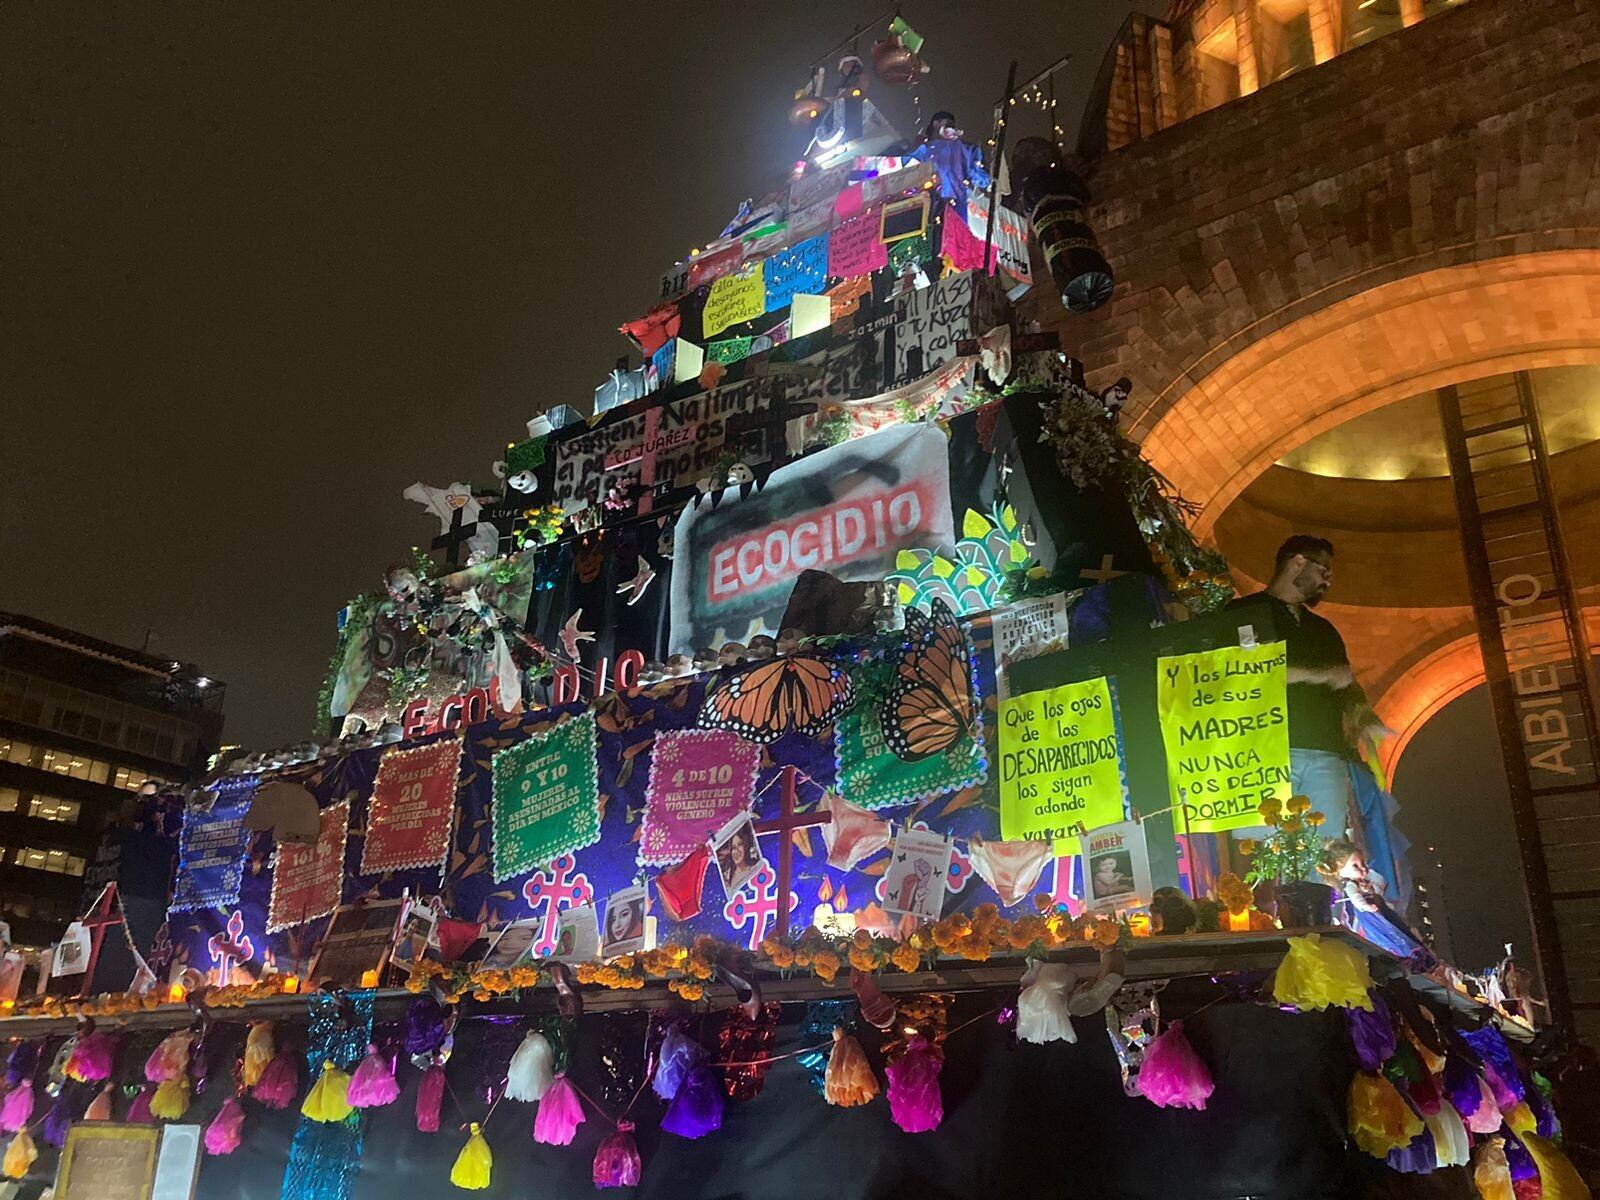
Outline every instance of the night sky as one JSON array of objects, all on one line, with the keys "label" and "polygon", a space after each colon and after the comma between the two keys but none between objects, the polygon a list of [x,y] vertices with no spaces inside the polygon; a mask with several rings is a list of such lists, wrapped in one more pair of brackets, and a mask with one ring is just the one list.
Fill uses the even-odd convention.
[{"label": "night sky", "polygon": [[[814,2],[803,5],[444,5],[10,6],[0,40],[0,148],[6,240],[0,363],[0,605],[120,642],[192,662],[227,682],[227,740],[262,747],[307,737],[341,606],[437,528],[399,493],[412,481],[490,480],[489,465],[532,415],[559,401],[587,410],[594,388],[627,345],[615,326],[649,307],[660,271],[716,234],[741,198],[768,189],[803,146],[786,112],[812,61],[888,6]],[[1103,54],[1133,5],[1124,0],[1018,1],[907,6],[904,14],[927,39],[923,114],[950,107],[979,141],[1013,55],[1025,78],[1069,51],[1075,59],[1056,79],[1069,139]],[[1505,810],[1482,693],[1456,704],[1417,740],[1397,790],[1419,796],[1412,837],[1436,834],[1452,875],[1467,875],[1482,847],[1449,843],[1452,814]],[[1514,935],[1453,896],[1475,951]],[[872,92],[907,135],[916,131],[906,93]],[[1490,748],[1472,765],[1455,752],[1468,742]],[[1514,876],[1498,894],[1519,907]]]}]

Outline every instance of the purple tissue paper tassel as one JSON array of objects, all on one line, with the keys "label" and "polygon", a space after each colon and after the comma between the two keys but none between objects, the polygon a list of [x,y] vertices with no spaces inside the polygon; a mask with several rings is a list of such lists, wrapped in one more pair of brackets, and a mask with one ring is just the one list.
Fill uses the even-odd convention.
[{"label": "purple tissue paper tassel", "polygon": [[706,1058],[706,1049],[686,1035],[678,1025],[672,1025],[665,1034],[660,1047],[658,1062],[652,1085],[657,1096],[664,1101],[673,1100],[694,1068]]},{"label": "purple tissue paper tassel", "polygon": [[432,997],[422,996],[412,1001],[406,1014],[405,1052],[408,1057],[432,1054],[443,1044],[445,1036],[445,1011]]},{"label": "purple tissue paper tassel", "polygon": [[[1479,1030],[1463,1031],[1463,1038],[1474,1051],[1481,1056],[1487,1066],[1492,1066],[1504,1084],[1507,1093],[1513,1098],[1510,1104],[1501,1103],[1504,1108],[1513,1107],[1516,1102],[1524,1099],[1526,1089],[1517,1068],[1509,1047],[1498,1030],[1493,1025],[1486,1025]],[[1485,1075],[1494,1087],[1494,1076],[1486,1071]],[[1501,1089],[1496,1087],[1496,1093],[1499,1098]]]},{"label": "purple tissue paper tassel", "polygon": [[7,1058],[5,1084],[6,1088],[14,1088],[24,1080],[32,1075],[37,1066],[41,1049],[41,1043],[24,1041],[18,1043],[11,1051]]},{"label": "purple tissue paper tassel", "polygon": [[1437,1153],[1431,1132],[1425,1127],[1422,1132],[1405,1146],[1389,1152],[1385,1159],[1389,1167],[1401,1173],[1428,1174],[1437,1169]]},{"label": "purple tissue paper tassel", "polygon": [[714,1067],[702,1065],[693,1068],[677,1092],[661,1122],[661,1129],[685,1138],[696,1139],[719,1129],[722,1123],[724,1103],[720,1076]]},{"label": "purple tissue paper tassel", "polygon": [[59,1148],[64,1147],[68,1131],[73,1120],[77,1118],[78,1107],[73,1101],[70,1088],[64,1087],[49,1110],[43,1122],[42,1133],[43,1139],[52,1146]]},{"label": "purple tissue paper tassel", "polygon": [[1380,993],[1368,992],[1374,1006],[1371,1012],[1354,1007],[1343,1010],[1347,1020],[1353,1049],[1361,1070],[1376,1073],[1395,1052],[1396,1036],[1392,1018],[1386,1003]]},{"label": "purple tissue paper tassel", "polygon": [[1466,1058],[1451,1050],[1447,1055],[1443,1078],[1446,1095],[1463,1119],[1470,1117],[1476,1112],[1481,1099],[1477,1070]]},{"label": "purple tissue paper tassel", "polygon": [[1521,1141],[1508,1127],[1499,1132],[1505,1139],[1505,1151],[1513,1182],[1539,1178],[1539,1172],[1535,1162]]}]

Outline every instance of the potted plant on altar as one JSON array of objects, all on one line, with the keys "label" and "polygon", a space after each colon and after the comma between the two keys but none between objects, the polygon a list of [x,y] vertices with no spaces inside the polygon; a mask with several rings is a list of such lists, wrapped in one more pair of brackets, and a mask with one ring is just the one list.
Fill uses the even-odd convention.
[{"label": "potted plant on altar", "polygon": [[1273,796],[1261,802],[1258,811],[1270,831],[1263,839],[1242,841],[1239,848],[1253,860],[1245,881],[1253,885],[1269,881],[1275,885],[1278,920],[1286,928],[1302,928],[1332,924],[1333,889],[1313,878],[1323,853],[1324,838],[1319,831],[1326,818],[1312,809],[1307,797],[1297,796],[1283,803]]}]

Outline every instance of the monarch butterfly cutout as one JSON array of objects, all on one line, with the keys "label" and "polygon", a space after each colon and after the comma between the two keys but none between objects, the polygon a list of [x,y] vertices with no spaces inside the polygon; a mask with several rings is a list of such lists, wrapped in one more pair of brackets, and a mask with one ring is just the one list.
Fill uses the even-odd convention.
[{"label": "monarch butterfly cutout", "polygon": [[918,761],[945,752],[974,734],[975,716],[971,680],[971,659],[966,637],[949,608],[940,600],[933,600],[931,617],[909,606],[906,611],[906,646],[881,712],[881,723],[886,743],[895,755],[908,761]]},{"label": "monarch butterfly cutout", "polygon": [[730,731],[757,743],[772,742],[791,729],[809,736],[827,727],[855,701],[854,682],[834,663],[806,657],[788,657],[770,661],[734,676],[707,694],[700,714],[700,725]]}]

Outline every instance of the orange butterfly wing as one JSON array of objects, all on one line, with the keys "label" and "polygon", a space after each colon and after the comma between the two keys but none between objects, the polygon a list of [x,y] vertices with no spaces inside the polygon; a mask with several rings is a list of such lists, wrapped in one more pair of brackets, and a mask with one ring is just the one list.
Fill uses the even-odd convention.
[{"label": "orange butterfly wing", "polygon": [[723,729],[760,743],[772,742],[791,729],[811,736],[827,726],[855,700],[852,680],[835,664],[809,658],[782,658],[758,666],[735,676],[709,692],[702,707],[700,723],[707,727]]},{"label": "orange butterfly wing", "polygon": [[912,762],[942,753],[973,733],[975,717],[970,677],[970,654],[963,631],[943,602],[935,601],[931,618],[913,609],[907,611],[907,632],[910,642],[899,665],[882,714],[882,725],[887,745],[897,756]]}]

